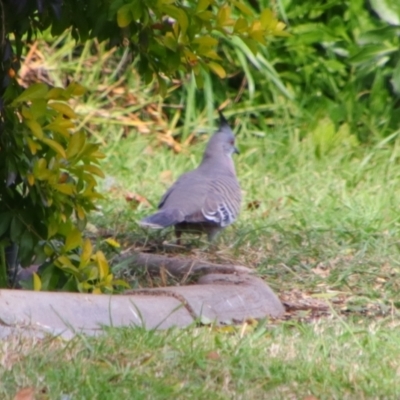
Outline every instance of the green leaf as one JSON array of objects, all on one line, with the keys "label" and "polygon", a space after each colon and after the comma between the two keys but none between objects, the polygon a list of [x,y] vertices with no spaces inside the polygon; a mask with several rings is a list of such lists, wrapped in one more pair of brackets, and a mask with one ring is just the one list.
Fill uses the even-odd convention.
[{"label": "green leaf", "polygon": [[38,274],[34,272],[33,275],[33,290],[36,291],[40,291],[42,287],[42,283],[40,278]]},{"label": "green leaf", "polygon": [[100,168],[95,165],[91,164],[86,164],[88,165],[84,165],[84,169],[89,172],[98,176],[102,178],[106,177],[105,176],[103,172]]},{"label": "green leaf", "polygon": [[200,46],[209,47],[213,47],[217,46],[218,42],[218,40],[210,36],[204,36],[196,38],[192,41],[192,43],[202,45]]},{"label": "green leaf", "polygon": [[304,45],[308,45],[313,43],[330,42],[337,40],[336,36],[324,25],[320,23],[304,23],[293,28],[292,31],[296,36],[301,37],[301,43]]},{"label": "green leaf", "polygon": [[79,151],[83,149],[86,141],[86,136],[84,132],[82,131],[78,131],[80,132],[76,132],[71,136],[66,152],[67,158],[69,159],[79,153]]},{"label": "green leaf", "polygon": [[81,245],[82,241],[82,237],[81,232],[77,229],[73,227],[72,229],[67,236],[65,244],[64,249],[65,252],[69,251]]},{"label": "green leaf", "polygon": [[367,44],[379,44],[385,41],[391,41],[395,36],[399,36],[400,31],[399,27],[387,26],[382,28],[369,30],[364,32],[360,32],[360,34],[357,40],[358,44],[363,46]]},{"label": "green leaf", "polygon": [[76,96],[80,96],[84,94],[86,91],[86,89],[80,84],[76,82],[71,82],[67,88],[67,93],[70,95]]},{"label": "green leaf", "polygon": [[43,140],[43,136],[44,136],[42,128],[38,122],[34,120],[27,119],[26,121],[25,119],[25,123],[29,128],[35,137],[41,140]]},{"label": "green leaf", "polygon": [[212,2],[209,0],[199,0],[197,3],[196,9],[196,13],[198,13],[206,10],[210,4]]},{"label": "green leaf", "polygon": [[370,0],[370,4],[373,9],[379,16],[383,20],[392,25],[400,25],[400,4],[398,0]]},{"label": "green leaf", "polygon": [[[74,277],[78,275],[79,274],[72,271],[71,272],[73,276],[70,276],[67,282],[63,285],[61,289],[62,291],[66,291],[73,292],[78,290],[77,279]],[[67,269],[63,269],[64,271],[69,272],[69,270]]]},{"label": "green leaf", "polygon": [[29,119],[34,119],[33,112],[32,114],[31,109],[25,106],[23,106],[21,110],[21,113],[24,118]]},{"label": "green leaf", "polygon": [[234,26],[234,32],[240,33],[244,33],[247,32],[248,28],[248,24],[246,20],[243,18],[241,17],[237,19]]},{"label": "green leaf", "polygon": [[225,27],[225,26],[229,25],[230,22],[231,8],[225,5],[220,8],[217,15],[217,25],[221,27]]},{"label": "green leaf", "polygon": [[131,4],[126,4],[119,9],[117,13],[117,23],[120,28],[124,28],[128,26],[131,22],[133,16],[131,12]]},{"label": "green leaf", "polygon": [[75,194],[76,190],[76,186],[70,183],[64,183],[62,184],[56,184],[52,186],[58,191],[64,194],[69,195],[71,196]]},{"label": "green leaf", "polygon": [[76,113],[72,110],[70,106],[64,103],[58,102],[52,102],[48,104],[49,107],[59,112],[65,116],[72,119],[76,119],[77,117]]},{"label": "green leaf", "polygon": [[0,237],[8,230],[11,222],[12,216],[13,215],[9,212],[4,212],[0,213]]},{"label": "green leaf", "polygon": [[202,21],[206,21],[209,22],[215,19],[215,15],[210,11],[204,11],[197,14],[198,19],[199,17]]},{"label": "green leaf", "polygon": [[42,148],[42,146],[37,142],[32,139],[33,138],[27,137],[26,140],[29,148],[33,156],[34,155],[37,153],[37,150]]},{"label": "green leaf", "polygon": [[79,154],[80,158],[81,158],[84,156],[86,156],[96,152],[98,150],[99,146],[98,144],[88,143],[86,143],[84,147]]},{"label": "green leaf", "polygon": [[58,231],[59,227],[58,221],[57,223],[56,219],[52,218],[47,224],[48,234],[47,238],[49,239],[55,235]]},{"label": "green leaf", "polygon": [[18,243],[25,228],[25,227],[20,217],[21,216],[14,216],[11,221],[10,236],[12,242]]},{"label": "green leaf", "polygon": [[67,100],[70,98],[70,94],[65,89],[61,88],[51,88],[47,94],[46,97],[47,100]]},{"label": "green leaf", "polygon": [[196,85],[198,89],[202,89],[204,86],[204,78],[202,73],[200,72],[196,74],[194,74]]},{"label": "green leaf", "polygon": [[99,273],[99,277],[101,281],[109,275],[109,266],[107,261],[105,257],[103,252],[99,251],[97,251],[96,254],[96,259],[98,267]]},{"label": "green leaf", "polygon": [[52,139],[42,138],[41,141],[46,144],[63,158],[66,159],[68,158],[64,149],[60,144],[53,140]]},{"label": "green leaf", "polygon": [[377,62],[378,59],[388,55],[395,52],[399,52],[397,47],[386,48],[381,45],[370,45],[366,46],[360,51],[349,59],[351,63],[356,65],[361,64],[365,62]]},{"label": "green leaf", "polygon": [[37,120],[38,119],[45,115],[47,110],[47,101],[44,99],[35,99],[37,100],[33,100],[30,109],[33,118]]},{"label": "green leaf", "polygon": [[79,205],[76,205],[75,208],[76,214],[78,218],[78,222],[81,221],[86,221],[86,214],[84,208]]},{"label": "green leaf", "polygon": [[274,25],[276,25],[277,21],[274,16],[271,10],[269,9],[264,9],[261,14],[260,16],[260,20],[261,24],[264,29],[269,29]]},{"label": "green leaf", "polygon": [[73,122],[67,119],[65,119],[59,114],[57,118],[51,123],[45,126],[44,127],[43,129],[56,132],[62,134],[65,138],[69,139],[70,138],[70,134],[69,129],[71,129],[75,128],[75,126]]},{"label": "green leaf", "polygon": [[119,243],[114,239],[112,238],[108,238],[103,241],[105,242],[109,245],[114,248],[119,248],[121,247],[120,243]]},{"label": "green leaf", "polygon": [[19,244],[19,256],[22,266],[28,266],[31,264],[33,247],[34,247],[34,233],[29,230],[30,229],[25,229],[21,237]]},{"label": "green leaf", "polygon": [[172,33],[171,32],[167,32],[167,33],[163,38],[162,40],[164,45],[171,50],[176,51],[178,44],[176,39]]},{"label": "green leaf", "polygon": [[400,61],[398,61],[396,67],[394,68],[391,82],[394,90],[399,96],[400,92]]},{"label": "green leaf", "polygon": [[200,56],[210,58],[214,60],[218,60],[220,61],[224,59],[218,55],[214,50],[209,50],[203,51],[203,50],[201,47],[198,51],[198,52]]},{"label": "green leaf", "polygon": [[60,280],[60,278],[63,278],[63,271],[55,266],[54,264],[51,264],[46,266],[41,274],[41,276],[42,290],[46,290],[48,291],[57,289],[57,285]]},{"label": "green leaf", "polygon": [[239,1],[232,1],[232,4],[240,10],[243,14],[251,17],[254,16],[254,11],[243,2]]},{"label": "green leaf", "polygon": [[74,265],[68,257],[64,255],[62,255],[58,257],[56,261],[56,265],[60,268],[67,271],[71,273],[75,276],[77,276],[79,275],[79,271],[77,267],[74,266]]},{"label": "green leaf", "polygon": [[[162,97],[165,97],[167,92],[167,86],[165,81],[161,76],[157,75],[158,86],[159,92]],[[104,175],[102,171],[97,167],[90,165],[89,166],[85,166],[85,169],[89,170],[90,172],[94,173],[99,176],[103,178],[104,178]],[[91,172],[87,167],[93,168],[93,167],[97,168],[102,175],[100,175],[92,170]]]},{"label": "green leaf", "polygon": [[15,106],[19,103],[26,101],[31,101],[35,99],[43,99],[45,98],[47,93],[48,93],[48,88],[46,84],[42,83],[37,83],[31,85],[15,99],[11,104]]},{"label": "green leaf", "polygon": [[173,5],[163,5],[162,10],[164,12],[173,18],[176,19],[180,26],[181,31],[181,35],[185,35],[189,24],[189,20],[187,15],[185,11],[184,10]]},{"label": "green leaf", "polygon": [[222,79],[226,77],[226,73],[224,69],[220,64],[213,62],[209,62],[208,65],[210,69]]},{"label": "green leaf", "polygon": [[256,55],[258,52],[257,42],[250,38],[242,38],[242,40],[250,50],[253,55]]},{"label": "green leaf", "polygon": [[80,268],[85,267],[90,258],[92,254],[92,246],[91,242],[87,237],[84,241],[80,258]]},{"label": "green leaf", "polygon": [[43,158],[41,158],[34,163],[33,172],[34,177],[39,180],[47,180],[51,174],[51,173],[47,168],[47,161]]},{"label": "green leaf", "polygon": [[266,43],[265,39],[265,35],[264,31],[255,29],[251,29],[249,33],[249,36],[253,39],[259,43],[264,44]]},{"label": "green leaf", "polygon": [[132,288],[131,287],[127,282],[120,279],[115,279],[113,280],[112,281],[112,285],[116,286],[120,286],[130,289],[128,288]]}]

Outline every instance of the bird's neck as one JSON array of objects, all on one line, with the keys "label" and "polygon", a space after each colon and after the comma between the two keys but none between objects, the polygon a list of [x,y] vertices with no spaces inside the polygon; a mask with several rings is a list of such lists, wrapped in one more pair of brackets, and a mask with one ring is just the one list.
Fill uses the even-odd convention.
[{"label": "bird's neck", "polygon": [[209,172],[211,174],[215,174],[219,175],[222,174],[226,174],[236,176],[235,167],[231,155],[224,154],[218,158],[212,157],[206,153],[203,158],[201,163],[199,169]]}]

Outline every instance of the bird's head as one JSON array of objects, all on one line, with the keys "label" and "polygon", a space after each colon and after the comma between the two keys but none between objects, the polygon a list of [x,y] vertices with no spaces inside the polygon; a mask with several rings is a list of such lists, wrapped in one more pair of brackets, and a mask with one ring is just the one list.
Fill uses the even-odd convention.
[{"label": "bird's head", "polygon": [[220,122],[218,130],[210,139],[207,145],[205,153],[205,157],[220,157],[222,153],[227,156],[231,157],[233,153],[239,154],[239,152],[235,145],[235,136],[228,123],[220,110],[219,112],[220,118]]}]

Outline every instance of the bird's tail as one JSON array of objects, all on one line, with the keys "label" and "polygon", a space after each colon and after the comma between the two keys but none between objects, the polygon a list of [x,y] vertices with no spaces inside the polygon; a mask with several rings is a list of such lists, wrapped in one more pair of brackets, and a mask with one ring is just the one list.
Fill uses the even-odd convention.
[{"label": "bird's tail", "polygon": [[161,210],[156,213],[149,216],[141,220],[139,223],[140,226],[155,229],[160,229],[168,227],[176,224],[183,221],[184,217],[180,211],[176,209],[167,209],[165,210]]}]

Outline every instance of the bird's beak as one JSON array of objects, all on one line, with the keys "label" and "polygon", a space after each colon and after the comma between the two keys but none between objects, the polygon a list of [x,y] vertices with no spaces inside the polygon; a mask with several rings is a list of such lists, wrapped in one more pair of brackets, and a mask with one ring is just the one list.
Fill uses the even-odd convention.
[{"label": "bird's beak", "polygon": [[233,153],[236,154],[240,154],[240,152],[237,147],[234,147],[234,149]]}]

